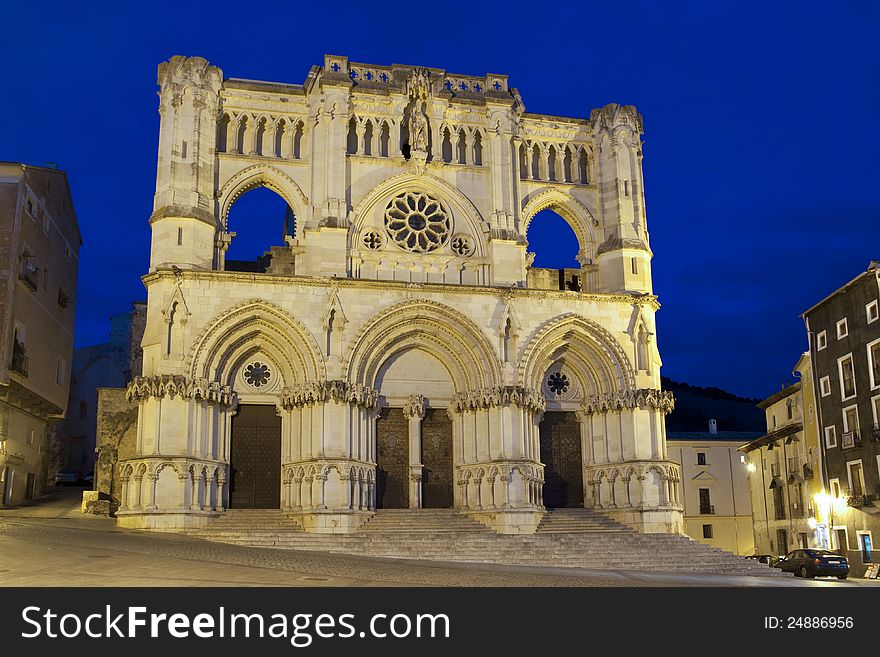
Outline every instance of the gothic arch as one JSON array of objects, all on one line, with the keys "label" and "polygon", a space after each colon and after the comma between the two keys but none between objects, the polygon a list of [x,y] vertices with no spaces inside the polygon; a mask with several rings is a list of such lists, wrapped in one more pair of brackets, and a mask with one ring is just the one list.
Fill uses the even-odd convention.
[{"label": "gothic arch", "polygon": [[465,315],[443,304],[424,300],[410,300],[382,309],[367,322],[350,345],[344,361],[348,380],[352,383],[373,387],[381,367],[389,358],[404,351],[417,348],[426,351],[435,357],[447,368],[457,393],[502,385],[503,378],[498,355],[483,332]]},{"label": "gothic arch", "polygon": [[575,313],[568,313],[547,322],[540,328],[524,349],[517,375],[521,385],[540,390],[545,372],[558,360],[564,359],[569,366],[575,369],[578,377],[585,386],[585,393],[596,395],[613,394],[635,389],[635,376],[633,367],[622,347],[610,332],[595,322]]},{"label": "gothic arch", "polygon": [[[369,192],[353,211],[352,227],[349,232],[348,241],[348,249],[357,249],[357,239],[369,221],[376,206],[379,205],[384,209],[386,203],[394,196],[405,191],[419,190],[432,194],[449,207],[453,214],[454,232],[469,232],[473,237],[476,245],[474,257],[483,257],[486,250],[484,233],[489,227],[472,201],[458,189],[432,174],[414,175],[410,171],[390,177]],[[462,225],[467,226],[468,231],[462,231]]]},{"label": "gothic arch", "polygon": [[536,214],[543,210],[550,209],[556,212],[570,225],[578,240],[580,251],[579,255],[592,260],[595,256],[595,244],[593,229],[599,224],[585,205],[571,195],[557,189],[546,189],[533,194],[522,209],[520,233],[526,237],[530,223]]},{"label": "gothic arch", "polygon": [[227,228],[227,221],[229,212],[232,206],[239,197],[246,192],[257,187],[265,187],[279,194],[289,205],[297,219],[301,220],[305,218],[309,201],[295,181],[285,173],[270,165],[261,163],[246,168],[231,176],[217,193],[220,223],[224,230]]},{"label": "gothic arch", "polygon": [[261,299],[252,299],[226,310],[210,321],[195,341],[187,359],[187,371],[191,377],[208,379],[231,385],[234,373],[241,362],[257,351],[262,351],[274,360],[286,385],[308,381],[322,381],[326,379],[324,360],[317,342],[304,324],[279,307]]}]

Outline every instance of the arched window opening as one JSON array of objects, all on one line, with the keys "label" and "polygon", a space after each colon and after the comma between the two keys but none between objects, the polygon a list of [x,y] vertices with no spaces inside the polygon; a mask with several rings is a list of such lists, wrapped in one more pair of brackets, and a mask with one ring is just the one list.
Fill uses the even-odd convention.
[{"label": "arched window opening", "polygon": [[227,220],[228,231],[236,233],[225,255],[224,269],[228,271],[242,271],[260,273],[290,273],[293,265],[292,256],[285,246],[285,237],[293,237],[295,230],[295,218],[292,210],[282,197],[266,187],[257,187],[248,191],[238,198],[230,209]]},{"label": "arched window opening", "polygon": [[482,135],[478,130],[475,134],[474,139],[473,151],[474,155],[473,160],[474,165],[478,166],[482,166],[483,149],[482,140]]},{"label": "arched window opening", "polygon": [[445,128],[443,132],[442,147],[442,159],[444,163],[452,163],[452,148],[451,137],[450,133],[449,128]]},{"label": "arched window opening", "polygon": [[373,156],[373,151],[372,144],[373,140],[374,130],[372,122],[368,121],[365,128],[364,132],[363,143],[363,148],[362,153],[368,156]]},{"label": "arched window opening", "polygon": [[563,161],[563,178],[564,182],[569,183],[573,182],[572,169],[572,155],[570,149],[566,148]]},{"label": "arched window opening", "polygon": [[293,130],[293,157],[296,159],[302,159],[302,154],[303,124],[299,121]]},{"label": "arched window opening", "polygon": [[175,325],[179,323],[178,314],[178,302],[174,302],[168,312],[166,319],[167,328],[166,351],[166,355],[170,355],[174,352],[175,346],[175,335],[178,331],[178,327]]},{"label": "arched window opening", "polygon": [[520,164],[520,175],[521,179],[529,179],[529,161],[527,148],[525,144],[521,144],[519,152]]},{"label": "arched window opening", "polygon": [[461,130],[458,135],[457,150],[457,162],[460,164],[467,164],[467,146],[465,132],[464,130]]},{"label": "arched window opening", "polygon": [[512,324],[509,317],[505,320],[505,325],[503,339],[503,358],[504,362],[510,362],[511,357]]},{"label": "arched window opening", "polygon": [[261,156],[268,155],[268,148],[270,146],[266,143],[267,139],[267,120],[263,118],[259,120],[257,127],[257,131],[255,139],[255,147],[254,149],[257,154]]},{"label": "arched window opening", "polygon": [[586,152],[582,149],[579,154],[578,164],[579,180],[580,184],[589,184],[588,171],[588,161]]},{"label": "arched window opening", "polygon": [[234,138],[234,134],[232,134],[230,129],[231,125],[231,120],[229,114],[224,114],[221,119],[218,129],[217,142],[217,152],[228,152],[230,147],[229,141]]},{"label": "arched window opening", "polygon": [[234,149],[229,152],[243,153],[245,148],[245,141],[248,125],[248,118],[242,115],[239,119],[236,133]]},{"label": "arched window opening", "polygon": [[576,234],[567,221],[551,209],[546,209],[536,214],[529,223],[527,234],[528,250],[536,255],[528,274],[528,284],[529,288],[582,291],[584,283],[577,258],[580,248]]},{"label": "arched window opening", "polygon": [[649,371],[648,348],[648,336],[644,326],[640,326],[637,338],[637,369],[640,371]]},{"label": "arched window opening", "polygon": [[538,145],[534,145],[532,148],[531,167],[531,178],[535,180],[541,180],[540,169],[540,151]]},{"label": "arched window opening", "polygon": [[383,122],[381,128],[379,139],[379,155],[382,157],[389,157],[390,130],[387,122]]},{"label": "arched window opening", "polygon": [[558,179],[556,174],[557,156],[555,147],[551,146],[548,150],[548,180],[556,182]]},{"label": "arched window opening", "polygon": [[331,347],[336,311],[335,309],[331,310],[327,319],[326,340],[326,355],[329,356],[331,355]]},{"label": "arched window opening", "polygon": [[272,151],[271,155],[274,157],[280,157],[283,151],[283,147],[286,130],[285,124],[281,121],[279,121],[274,128],[272,143]]},{"label": "arched window opening", "polygon": [[356,120],[353,116],[349,121],[347,141],[347,154],[356,154],[358,151],[358,147],[357,124]]}]

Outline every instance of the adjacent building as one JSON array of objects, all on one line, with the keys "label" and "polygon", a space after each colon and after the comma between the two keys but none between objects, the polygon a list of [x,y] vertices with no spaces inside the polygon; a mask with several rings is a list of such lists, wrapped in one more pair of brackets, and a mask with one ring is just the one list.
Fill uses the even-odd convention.
[{"label": "adjacent building", "polygon": [[685,531],[691,538],[706,544],[735,554],[750,555],[755,553],[755,544],[747,465],[738,448],[758,435],[754,432],[718,431],[716,421],[712,420],[707,432],[667,432],[669,457],[681,464],[681,486]]},{"label": "adjacent building", "polygon": [[67,415],[65,420],[58,425],[56,433],[63,447],[63,459],[62,466],[85,473],[93,470],[96,444],[96,430],[98,418],[98,388],[124,388],[131,379],[141,371],[142,351],[140,344],[143,335],[146,313],[146,302],[134,302],[128,312],[118,314],[110,318],[110,336],[107,342],[76,349],[74,353]]},{"label": "adjacent building", "polygon": [[809,342],[809,353],[812,369],[813,394],[816,400],[816,419],[821,447],[824,488],[818,501],[829,519],[831,548],[847,552],[855,575],[876,559],[873,547],[873,534],[880,530],[880,395],[880,262],[874,260],[866,270],[803,313]]},{"label": "adjacent building", "polygon": [[52,424],[63,417],[67,407],[72,357],[79,248],[82,242],[65,173],[55,168],[5,162],[0,164],[0,506],[13,505],[42,494],[46,484],[49,450],[48,440]]},{"label": "adjacent building", "polygon": [[806,354],[796,364],[795,371],[801,375],[801,380],[784,388],[757,405],[765,412],[768,432],[740,448],[748,460],[753,512],[756,554],[783,555],[797,548],[826,547],[828,532],[827,519],[822,517],[816,503],[816,496],[821,490],[820,463],[821,455],[818,447],[814,404],[809,387],[810,377],[809,360]]}]

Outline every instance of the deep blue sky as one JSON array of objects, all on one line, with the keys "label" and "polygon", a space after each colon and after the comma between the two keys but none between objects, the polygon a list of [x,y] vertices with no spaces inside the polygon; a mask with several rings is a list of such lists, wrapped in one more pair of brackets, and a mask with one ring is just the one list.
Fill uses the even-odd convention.
[{"label": "deep blue sky", "polygon": [[799,313],[879,258],[880,201],[877,196],[880,153],[877,131],[880,70],[876,31],[880,16],[877,3],[611,2],[496,4],[473,2],[447,4],[442,12],[423,9],[421,3],[171,3],[13,3],[4,10],[0,159],[38,164],[55,161],[68,172],[85,245],[81,253],[76,345],[99,343],[107,334],[109,315],[126,310],[131,300],[146,297],[139,278],[147,269],[157,141],[156,64],[175,54],[202,55],[230,76],[300,83],[325,52],[346,54],[355,61],[428,65],[462,73],[504,72],[521,91],[528,111],[587,117],[591,108],[614,102],[635,104],[645,117],[645,178],[656,290],[663,305],[657,322],[665,375],[699,385],[714,385],[742,394],[762,396],[777,390],[806,344]]}]

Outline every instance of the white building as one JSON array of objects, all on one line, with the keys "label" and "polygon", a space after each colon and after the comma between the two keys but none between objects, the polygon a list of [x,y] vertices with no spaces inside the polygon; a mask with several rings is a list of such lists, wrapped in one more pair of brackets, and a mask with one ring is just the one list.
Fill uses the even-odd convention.
[{"label": "white building", "polygon": [[668,437],[669,458],[680,463],[682,495],[685,531],[692,539],[738,555],[751,555],[755,553],[755,539],[747,462],[739,448],[761,434],[753,432],[719,431],[713,419],[707,432],[669,432]]},{"label": "white building", "polygon": [[[228,79],[202,58],[175,57],[159,66],[161,128],[152,238],[142,376],[134,378],[127,392],[139,409],[135,454],[118,464],[123,490],[117,515],[122,526],[165,529],[204,526],[229,507],[282,508],[308,531],[345,533],[381,507],[455,507],[504,532],[532,532],[547,507],[587,505],[646,531],[682,531],[679,467],[668,459],[663,415],[671,410],[672,398],[662,391],[641,166],[642,118],[632,106],[608,105],[581,119],[530,114],[505,75],[459,76],[439,69],[362,65],[328,54],[301,85]],[[224,257],[234,233],[226,221],[236,198],[260,185],[283,196],[296,218],[285,244],[244,270]],[[570,223],[580,243],[580,270],[533,269],[525,233],[535,214],[550,207]]]}]

